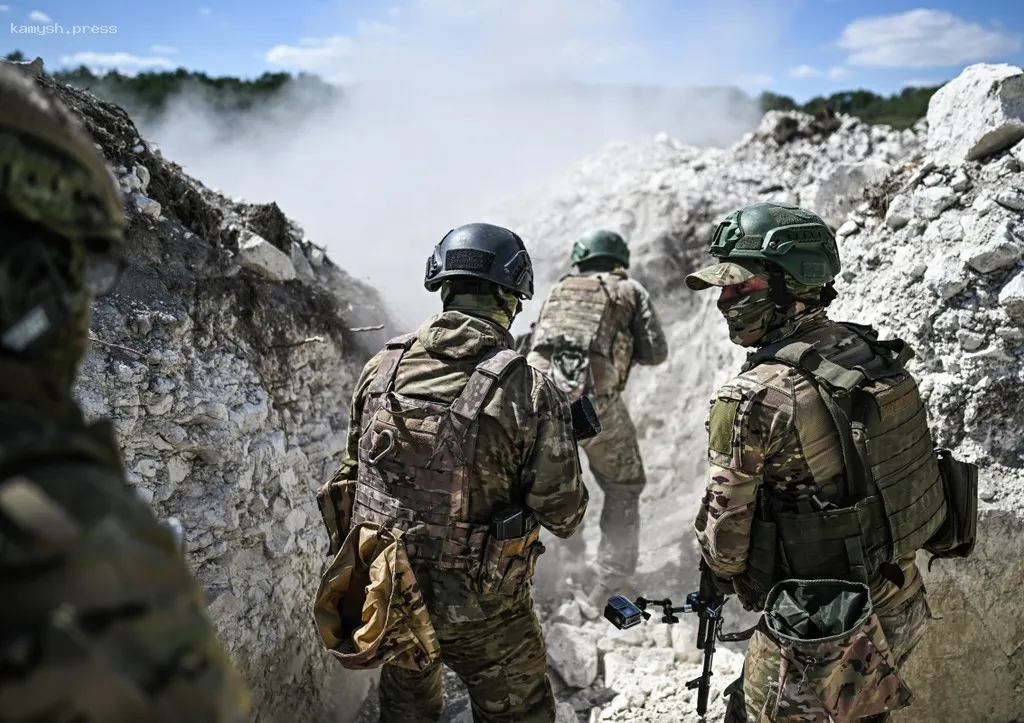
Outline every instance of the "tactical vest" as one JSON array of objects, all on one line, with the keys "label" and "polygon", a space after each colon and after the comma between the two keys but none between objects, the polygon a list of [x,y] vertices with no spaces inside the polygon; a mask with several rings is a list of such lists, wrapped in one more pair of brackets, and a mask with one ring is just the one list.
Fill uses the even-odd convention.
[{"label": "tactical vest", "polygon": [[556,383],[574,400],[585,393],[601,396],[620,392],[625,388],[632,360],[633,340],[629,325],[636,304],[629,305],[614,297],[620,293],[618,287],[625,278],[609,272],[591,275],[566,275],[554,286],[543,306],[533,332],[532,348],[547,357],[552,365]]},{"label": "tactical vest", "polygon": [[402,529],[410,561],[427,561],[437,568],[476,572],[486,549],[489,526],[468,521],[470,496],[475,484],[473,469],[479,426],[478,417],[493,387],[517,364],[526,360],[509,348],[488,353],[475,369],[459,397],[451,405],[408,397],[393,390],[398,365],[416,336],[409,334],[389,340],[377,373],[366,392],[358,451],[358,468],[352,525],[365,521]]},{"label": "tactical vest", "polygon": [[[842,367],[819,354],[813,346],[800,340],[784,340],[760,349],[748,358],[748,368],[767,361],[784,363],[810,378],[829,412],[841,442],[845,489],[841,499],[801,500],[795,507],[778,505],[769,492],[756,510],[749,565],[753,578],[766,589],[783,577],[806,579],[838,578],[866,582],[877,572],[902,587],[902,573],[894,562],[925,547],[946,520],[947,508],[937,455],[927,423],[926,410],[913,377],[902,367],[912,352],[901,340],[880,341],[872,328],[845,323],[845,327],[859,335],[884,362],[881,366]],[[778,550],[782,560],[768,559]]]}]

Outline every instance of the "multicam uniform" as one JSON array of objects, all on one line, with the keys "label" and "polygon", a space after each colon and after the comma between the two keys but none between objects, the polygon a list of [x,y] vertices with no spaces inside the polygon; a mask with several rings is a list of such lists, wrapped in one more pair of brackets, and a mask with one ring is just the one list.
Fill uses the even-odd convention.
[{"label": "multicam uniform", "polygon": [[622,396],[633,364],[659,365],[667,358],[667,341],[647,290],[621,268],[610,272],[593,272],[566,276],[551,289],[533,330],[530,364],[551,378],[571,396],[592,393],[603,428],[601,435],[579,443],[586,453],[592,473],[605,495],[600,524],[602,533],[597,562],[604,577],[621,579],[635,572],[639,547],[639,498],[647,482],[635,427]]},{"label": "multicam uniform", "polygon": [[[410,338],[400,338],[368,362],[358,382],[351,410],[347,457],[335,479],[356,480],[352,521],[426,523],[430,528],[406,532],[410,559],[441,647],[441,659],[467,683],[476,721],[554,721],[554,699],[546,674],[546,648],[533,607],[529,579],[541,547],[536,541],[529,547],[518,573],[520,583],[496,592],[493,584],[481,588],[488,526],[495,511],[517,501],[526,505],[541,525],[560,537],[572,536],[584,513],[589,495],[580,478],[579,460],[565,396],[509,348],[513,342],[507,331],[489,320],[452,310],[430,317]],[[437,721],[443,704],[441,660],[420,672],[385,664],[379,687],[383,722]],[[455,407],[476,417],[464,439],[475,439],[475,450],[461,466],[459,448],[469,451],[473,444],[444,446],[434,474],[424,475],[425,459],[445,431],[410,421],[431,414],[425,405],[401,400],[429,400],[439,407],[461,400]],[[478,367],[488,362],[489,390],[462,396],[471,380],[482,383]],[[374,402],[378,429],[370,430],[367,405],[373,395],[386,395]],[[379,431],[386,428],[395,431],[393,461]],[[365,468],[370,458],[381,460],[371,476]],[[387,379],[393,371],[393,397],[387,397]]]},{"label": "multicam uniform", "polygon": [[[694,528],[706,560],[717,575],[731,579],[738,595],[746,607],[759,610],[774,571],[750,569],[748,563],[752,548],[751,530],[759,490],[764,489],[771,501],[794,508],[814,497],[824,502],[844,497],[844,472],[839,438],[821,398],[809,379],[790,366],[766,361],[736,376],[717,391],[708,416],[710,479]],[[900,587],[877,570],[868,581],[872,600],[898,665],[903,661],[922,637],[930,616],[914,551],[897,561],[903,577]],[[827,319],[823,310],[802,319],[790,337],[814,344],[822,356],[846,367],[869,364],[875,355],[859,335]],[[776,647],[764,636],[756,636],[750,645],[744,675],[744,692],[748,719],[755,722],[780,674]],[[776,721],[826,721],[812,697],[785,699]]]},{"label": "multicam uniform", "polygon": [[[914,378],[904,369],[913,352],[900,340],[881,340],[871,327],[829,321],[824,309],[836,296],[831,284],[841,269],[835,235],[817,215],[790,204],[771,202],[752,205],[732,213],[717,227],[709,249],[721,262],[686,276],[690,289],[723,288],[718,304],[734,343],[754,348],[740,374],[716,391],[708,416],[710,479],[694,527],[704,558],[724,589],[735,593],[748,609],[767,610],[749,645],[741,694],[732,694],[727,721],[828,723],[831,715],[859,716],[861,720],[882,720],[912,699],[897,670],[921,638],[931,617],[915,556],[923,548],[941,557],[966,557],[973,547],[976,512],[976,467],[952,460],[947,450],[936,451],[928,426],[927,413]],[[869,607],[862,630],[851,629],[840,605],[823,611],[820,600],[842,586],[863,588]],[[807,628],[784,633],[779,626],[798,613],[821,618]],[[778,608],[780,591],[788,586],[811,595],[799,602],[787,596]]]},{"label": "multicam uniform", "polygon": [[248,695],[206,615],[202,592],[191,576],[172,535],[126,483],[114,430],[108,421],[86,424],[71,389],[86,344],[93,295],[111,290],[121,261],[125,221],[117,187],[101,156],[69,111],[27,77],[5,65],[0,66],[0,271],[0,589],[0,718],[6,723],[241,723],[249,719]]}]

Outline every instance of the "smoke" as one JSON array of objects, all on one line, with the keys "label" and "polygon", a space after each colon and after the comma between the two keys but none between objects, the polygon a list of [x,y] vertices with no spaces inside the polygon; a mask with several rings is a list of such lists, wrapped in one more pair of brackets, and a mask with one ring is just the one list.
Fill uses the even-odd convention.
[{"label": "smoke", "polygon": [[[411,328],[439,303],[421,287],[425,260],[433,245],[452,227],[484,218],[493,201],[549,179],[609,143],[662,132],[695,145],[727,145],[753,126],[760,114],[751,98],[737,89],[692,87],[735,80],[749,61],[752,33],[768,36],[778,17],[766,1],[726,0],[697,16],[672,0],[631,0],[629,7],[614,0],[416,0],[414,4],[359,23],[355,34],[306,40],[269,49],[267,57],[288,68],[316,73],[343,86],[342,101],[327,104],[298,82],[267,112],[232,120],[230,133],[224,133],[225,120],[194,94],[177,97],[162,117],[143,124],[143,133],[189,174],[232,197],[258,202],[276,201],[337,264],[380,289],[400,320]],[[655,22],[678,16],[678,28],[655,28]]]}]

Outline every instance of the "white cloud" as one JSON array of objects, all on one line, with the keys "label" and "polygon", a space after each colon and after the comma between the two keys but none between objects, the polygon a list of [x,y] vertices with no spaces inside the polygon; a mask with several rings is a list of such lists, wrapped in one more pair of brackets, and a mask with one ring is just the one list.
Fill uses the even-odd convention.
[{"label": "white cloud", "polygon": [[845,77],[851,74],[850,70],[842,66],[833,66],[828,69],[827,74],[830,79],[837,79]]},{"label": "white cloud", "polygon": [[200,7],[199,9],[199,13],[204,16],[208,16],[212,14],[212,10],[208,7]]},{"label": "white cloud", "polygon": [[858,66],[889,67],[945,67],[997,58],[1021,50],[1022,38],[996,29],[987,29],[980,24],[966,21],[948,12],[931,9],[917,9],[898,14],[861,18],[848,24],[839,38],[838,45],[849,52],[847,64]]},{"label": "white cloud", "polygon": [[83,65],[93,68],[112,70],[136,71],[148,68],[173,68],[172,64],[165,58],[139,56],[124,52],[108,53],[81,52],[61,57],[61,65],[76,66]]},{"label": "white cloud", "polygon": [[334,36],[325,38],[302,38],[297,45],[276,45],[264,55],[267,62],[287,68],[322,73],[330,73],[338,70],[339,65],[352,58],[356,43],[350,36]]},{"label": "white cloud", "polygon": [[8,12],[12,10],[12,7],[9,5],[0,5],[0,12]]},{"label": "white cloud", "polygon": [[821,75],[821,71],[809,65],[804,64],[790,69],[788,72],[791,77],[798,78],[804,78],[817,77]]},{"label": "white cloud", "polygon": [[176,47],[167,45],[156,44],[151,46],[150,51],[159,55],[163,55],[174,54],[178,52],[178,49]]},{"label": "white cloud", "polygon": [[[395,69],[416,67],[415,74],[452,75],[448,68],[455,63],[461,75],[500,82],[511,76],[566,73],[568,69],[607,67],[638,55],[641,44],[618,39],[615,25],[625,12],[619,0],[518,0],[513,4],[503,0],[416,0],[406,8],[393,7],[387,12],[390,22],[359,20],[352,34],[303,39],[296,44],[279,44],[267,51],[266,62],[286,68],[320,73],[334,80],[344,81],[380,71],[384,60]],[[505,77],[485,79],[480,55],[486,51],[494,59],[488,64],[491,75],[496,71]],[[455,43],[443,38],[447,36],[459,39]]]},{"label": "white cloud", "polygon": [[41,23],[49,23],[53,20],[45,13],[38,10],[34,10],[29,13],[29,19],[34,22]]}]

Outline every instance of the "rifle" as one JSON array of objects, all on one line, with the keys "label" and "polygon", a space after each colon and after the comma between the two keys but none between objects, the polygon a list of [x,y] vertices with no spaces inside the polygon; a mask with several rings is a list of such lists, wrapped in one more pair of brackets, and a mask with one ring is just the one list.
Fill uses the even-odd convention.
[{"label": "rifle", "polygon": [[688,690],[697,689],[697,713],[701,718],[706,714],[716,645],[716,641],[731,642],[748,639],[753,630],[722,634],[723,615],[722,610],[727,599],[715,586],[713,574],[702,558],[700,565],[700,585],[698,591],[689,593],[683,606],[674,607],[670,599],[655,600],[639,597],[633,603],[623,596],[616,595],[608,599],[604,614],[605,618],[618,629],[626,629],[649,619],[652,614],[646,611],[649,606],[659,606],[662,610],[661,622],[668,624],[679,623],[676,613],[694,613],[698,614],[697,648],[704,652],[702,676],[685,683]]}]

